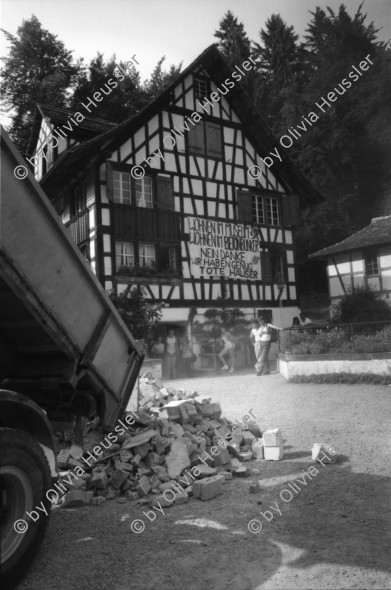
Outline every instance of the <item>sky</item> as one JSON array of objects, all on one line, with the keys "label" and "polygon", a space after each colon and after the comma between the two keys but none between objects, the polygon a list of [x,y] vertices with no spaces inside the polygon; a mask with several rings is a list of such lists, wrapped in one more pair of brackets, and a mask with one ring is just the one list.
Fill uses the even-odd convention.
[{"label": "sky", "polygon": [[[14,35],[24,19],[29,19],[34,13],[44,28],[55,34],[76,57],[83,57],[88,61],[99,51],[104,53],[107,59],[115,53],[118,60],[128,61],[134,56],[139,63],[137,67],[143,80],[149,76],[160,58],[166,55],[166,65],[183,63],[183,67],[187,66],[207,47],[216,41],[214,34],[223,15],[230,9],[244,26],[249,39],[259,42],[259,30],[265,27],[266,20],[274,13],[280,14],[288,25],[293,25],[298,35],[303,35],[311,15],[308,11],[314,11],[316,6],[338,10],[342,0],[1,0],[1,27]],[[377,38],[388,41],[391,37],[391,0],[365,0],[363,9],[368,15],[368,22],[373,20],[376,27],[381,29]],[[344,2],[351,16],[355,13],[361,0],[345,0]],[[0,32],[2,57],[7,54],[7,44],[4,34]]]}]

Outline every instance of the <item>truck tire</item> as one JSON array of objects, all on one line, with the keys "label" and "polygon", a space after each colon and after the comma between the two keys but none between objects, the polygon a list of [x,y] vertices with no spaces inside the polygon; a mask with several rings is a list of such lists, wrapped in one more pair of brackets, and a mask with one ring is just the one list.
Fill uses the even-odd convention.
[{"label": "truck tire", "polygon": [[[33,437],[25,432],[13,429],[0,428],[0,495],[1,507],[0,516],[1,538],[1,587],[7,589],[13,589],[24,575],[39,549],[49,520],[42,507],[43,504],[49,516],[51,504],[46,497],[46,493],[52,486],[52,480],[48,463],[43,451],[40,446]],[[37,511],[36,506],[41,506],[41,511]],[[33,517],[27,516],[28,511]]]}]

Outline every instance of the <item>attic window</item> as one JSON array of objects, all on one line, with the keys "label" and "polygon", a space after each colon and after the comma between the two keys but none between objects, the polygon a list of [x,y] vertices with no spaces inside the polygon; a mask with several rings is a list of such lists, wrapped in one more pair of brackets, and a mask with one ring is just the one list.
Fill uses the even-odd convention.
[{"label": "attic window", "polygon": [[366,276],[369,277],[375,276],[379,275],[379,269],[378,256],[376,251],[368,252],[365,256],[365,266]]},{"label": "attic window", "polygon": [[208,88],[206,80],[203,79],[198,77],[194,77],[194,85],[193,83],[194,91],[194,97],[197,99],[201,99],[205,98],[208,94]]}]

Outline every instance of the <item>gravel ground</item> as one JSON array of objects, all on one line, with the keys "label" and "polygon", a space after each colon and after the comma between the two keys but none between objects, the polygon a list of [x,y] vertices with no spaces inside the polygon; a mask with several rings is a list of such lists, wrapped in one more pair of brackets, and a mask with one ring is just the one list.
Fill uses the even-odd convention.
[{"label": "gravel ground", "polygon": [[[167,508],[151,522],[133,502],[123,504],[113,501],[102,507],[85,507],[57,510],[53,513],[47,536],[38,557],[19,590],[127,590],[134,588],[145,590],[246,590],[292,588],[391,588],[391,556],[390,416],[391,387],[379,386],[288,384],[278,373],[258,378],[253,374],[238,374],[179,381],[165,384],[205,393],[221,403],[224,417],[240,419],[251,410],[262,429],[281,427],[285,441],[285,456],[281,462],[252,461],[252,466],[261,470],[260,476],[226,482],[223,495],[208,502],[191,500],[188,504]],[[314,442],[331,443],[338,454],[338,464],[317,467],[317,473],[311,470],[311,449]],[[132,533],[131,524],[136,519],[143,519],[146,528],[142,534]],[[259,494],[249,494],[249,483],[257,479],[263,480]],[[294,493],[288,486],[295,480],[299,490]],[[261,529],[258,533],[249,532],[248,525]]]}]

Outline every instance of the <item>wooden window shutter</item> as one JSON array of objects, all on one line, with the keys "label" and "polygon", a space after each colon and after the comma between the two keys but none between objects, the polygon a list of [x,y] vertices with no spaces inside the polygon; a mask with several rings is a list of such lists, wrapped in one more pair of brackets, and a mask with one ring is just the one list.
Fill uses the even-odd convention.
[{"label": "wooden window shutter", "polygon": [[245,223],[253,223],[252,201],[252,197],[251,193],[238,190],[237,193],[237,201],[238,221]]},{"label": "wooden window shutter", "polygon": [[213,123],[207,122],[206,125],[207,154],[210,156],[219,157],[221,158],[223,153],[222,137],[221,126]]},{"label": "wooden window shutter", "polygon": [[174,199],[172,178],[158,175],[156,178],[157,198],[157,202],[158,208],[162,209],[166,209],[175,210],[175,204]]},{"label": "wooden window shutter", "polygon": [[273,280],[273,276],[270,252],[266,251],[262,251],[261,253],[260,251],[261,273],[262,281],[267,282],[272,282]]},{"label": "wooden window shutter", "polygon": [[301,220],[300,207],[300,200],[298,195],[291,195],[287,196],[283,196],[281,200],[282,204],[283,224],[290,226],[295,226],[300,225]]},{"label": "wooden window shutter", "polygon": [[106,161],[106,178],[107,192],[107,196],[110,201],[113,201],[113,169],[110,163]]},{"label": "wooden window shutter", "polygon": [[205,148],[204,139],[205,135],[204,130],[204,126],[203,122],[200,122],[190,129],[188,133],[188,146],[190,151],[195,152],[202,154],[205,154]]}]

